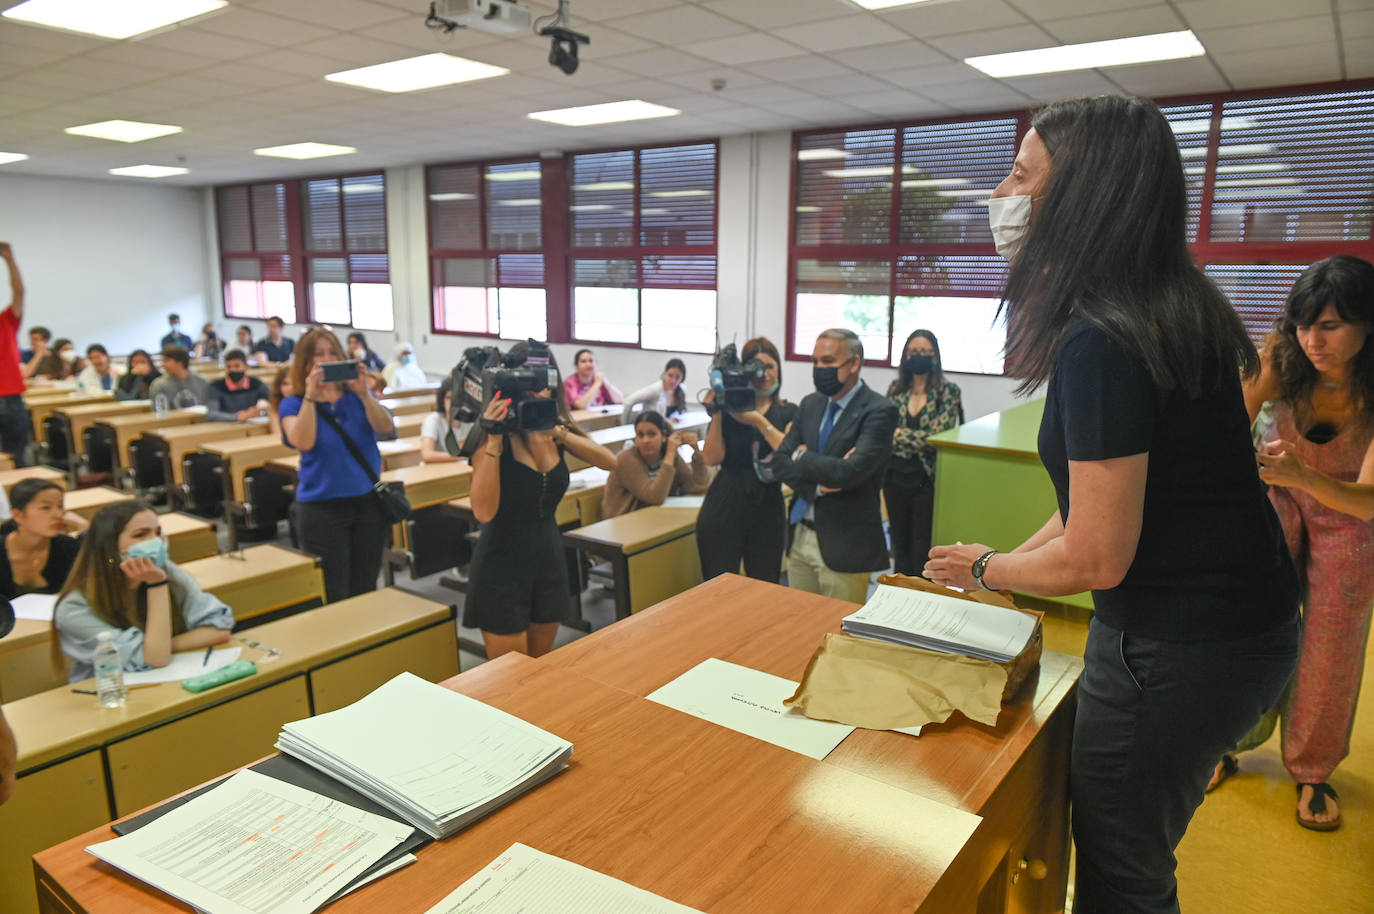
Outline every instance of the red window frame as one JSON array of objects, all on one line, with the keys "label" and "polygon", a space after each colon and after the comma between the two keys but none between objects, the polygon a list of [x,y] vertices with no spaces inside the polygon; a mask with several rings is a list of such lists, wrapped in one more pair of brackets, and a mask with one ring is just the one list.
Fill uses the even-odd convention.
[{"label": "red window frame", "polygon": [[[304,261],[301,267],[305,280],[306,311],[309,323],[321,323],[314,313],[314,303],[310,287],[310,260],[344,260],[346,283],[351,286],[354,281],[353,276],[352,255],[379,255],[387,258],[387,285],[390,285],[389,238],[389,218],[387,212],[385,169],[377,169],[341,175],[297,179],[302,195],[310,183],[333,180],[337,187],[337,213],[340,230],[340,247],[336,250],[320,250],[309,248],[305,233],[306,219],[302,196],[296,198]],[[354,248],[350,246],[348,225],[344,200],[344,182],[351,178],[375,178],[380,180],[382,188],[382,248]],[[353,326],[353,311],[350,292],[350,321],[346,324],[332,321],[326,322],[331,326]],[[393,300],[393,328],[395,325],[395,313]]]}]

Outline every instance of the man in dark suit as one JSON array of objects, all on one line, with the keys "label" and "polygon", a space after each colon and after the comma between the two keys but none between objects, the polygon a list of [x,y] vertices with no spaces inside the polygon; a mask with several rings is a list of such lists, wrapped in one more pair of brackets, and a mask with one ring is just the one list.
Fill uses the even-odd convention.
[{"label": "man in dark suit", "polygon": [[791,587],[859,603],[865,602],[871,573],[888,568],[889,557],[881,519],[881,486],[898,418],[897,409],[887,398],[867,387],[859,378],[864,350],[859,337],[848,329],[830,329],[820,333],[813,350],[813,379],[818,391],[802,399],[799,415],[779,447],[776,474],[797,493],[788,513],[793,535],[786,566]]}]

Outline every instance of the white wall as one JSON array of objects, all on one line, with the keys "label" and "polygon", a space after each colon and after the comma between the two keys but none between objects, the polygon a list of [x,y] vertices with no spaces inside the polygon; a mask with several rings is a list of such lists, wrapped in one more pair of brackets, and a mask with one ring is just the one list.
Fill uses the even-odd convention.
[{"label": "white wall", "polygon": [[[0,176],[0,239],[10,241],[27,290],[23,326],[46,325],[56,337],[70,337],[82,351],[88,343],[101,342],[113,353],[126,353],[135,348],[155,349],[167,329],[166,314],[180,313],[184,329],[195,339],[208,313],[219,315],[219,299],[211,299],[206,267],[208,249],[202,191],[116,182],[5,175]],[[21,346],[27,346],[27,333],[21,332]]]}]

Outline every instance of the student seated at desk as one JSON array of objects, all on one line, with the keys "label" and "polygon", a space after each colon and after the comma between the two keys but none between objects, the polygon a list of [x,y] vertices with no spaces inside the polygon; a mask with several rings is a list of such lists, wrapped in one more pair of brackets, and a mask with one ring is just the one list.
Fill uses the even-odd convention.
[{"label": "student seated at desk", "polygon": [[81,543],[67,533],[84,531],[89,525],[83,518],[63,511],[64,490],[50,480],[24,479],[12,487],[10,494],[11,518],[0,525],[0,586],[0,595],[9,600],[26,593],[56,594],[65,583],[74,565]]},{"label": "student seated at desk", "polygon": [[160,373],[153,364],[150,356],[145,350],[137,349],[129,356],[127,373],[120,379],[115,391],[116,399],[121,401],[138,400],[145,400],[150,398],[151,385],[160,377]]},{"label": "student seated at desk", "polygon": [[452,404],[451,378],[445,378],[436,391],[436,411],[426,416],[421,429],[421,441],[420,450],[422,463],[454,462],[465,459],[459,456],[459,449],[468,436],[471,426],[449,418]]},{"label": "student seated at desk", "polygon": [[225,353],[225,376],[210,383],[210,394],[207,417],[208,421],[243,422],[261,416],[268,403],[270,392],[267,386],[259,379],[247,374],[246,356],[241,350],[235,349]]},{"label": "student seated at desk", "polygon": [[[671,495],[705,493],[709,484],[708,471],[695,433],[688,431],[674,431],[657,411],[649,410],[639,414],[635,421],[634,445],[620,452],[616,458],[616,466],[607,479],[601,505],[603,517],[615,517],[649,505],[660,505]],[[694,449],[690,466],[682,457],[677,449],[685,443]]]},{"label": "student seated at desk", "polygon": [[636,391],[625,398],[625,406],[622,416],[622,423],[630,423],[637,410],[654,411],[672,421],[686,410],[686,395],[682,386],[686,376],[685,364],[681,359],[672,358],[667,363],[659,380]]},{"label": "student seated at desk", "polygon": [[83,394],[94,394],[103,391],[111,391],[115,389],[124,373],[123,369],[111,362],[106,347],[98,343],[88,345],[87,352],[88,365],[78,374],[76,381],[76,390]]},{"label": "student seated at desk", "polygon": [[108,504],[95,515],[70,576],[59,595],[54,621],[62,651],[73,661],[68,681],[76,682],[93,676],[92,658],[100,631],[111,631],[125,671],[134,672],[168,665],[174,652],[198,649],[227,642],[235,622],[232,611],[219,599],[202,591],[193,578],[170,561],[156,514],[140,500]]},{"label": "student seated at desk", "polygon": [[60,338],[53,343],[51,351],[38,361],[31,376],[35,379],[44,379],[54,381],[62,381],[74,378],[84,367],[78,356],[74,345],[70,339]]},{"label": "student seated at desk", "polygon": [[190,369],[190,355],[186,349],[178,346],[169,346],[162,351],[164,374],[150,385],[150,396],[157,404],[160,396],[165,398],[166,407],[177,408],[208,405],[210,391],[209,383]]}]

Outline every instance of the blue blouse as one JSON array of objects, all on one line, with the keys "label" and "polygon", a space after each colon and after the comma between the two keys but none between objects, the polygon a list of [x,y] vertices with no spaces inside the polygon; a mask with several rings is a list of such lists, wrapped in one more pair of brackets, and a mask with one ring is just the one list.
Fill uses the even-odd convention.
[{"label": "blue blouse", "polygon": [[[302,502],[314,502],[365,495],[371,491],[373,484],[333,428],[324,418],[316,417],[316,442],[310,450],[302,452],[295,499]],[[381,458],[377,445],[377,437],[367,418],[364,403],[353,392],[345,392],[335,404],[315,403],[317,412],[330,412],[368,462],[376,475],[381,473]],[[279,411],[281,418],[299,415],[303,399],[290,395],[281,401]]]}]

